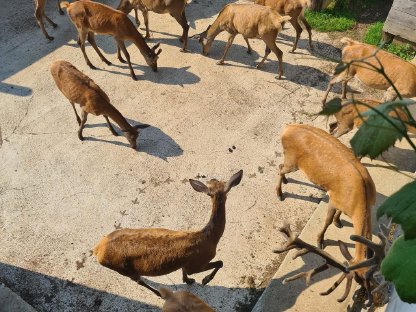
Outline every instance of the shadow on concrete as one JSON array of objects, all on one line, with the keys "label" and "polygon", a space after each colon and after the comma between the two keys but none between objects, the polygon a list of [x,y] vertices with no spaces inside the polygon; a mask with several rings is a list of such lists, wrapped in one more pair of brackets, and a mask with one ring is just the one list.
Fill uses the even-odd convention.
[{"label": "shadow on concrete", "polygon": [[[168,135],[159,128],[154,126],[151,126],[147,128],[139,130],[139,136],[137,140],[137,152],[143,152],[166,161],[170,157],[176,157],[183,154],[183,149]],[[122,132],[114,122],[111,123],[121,138],[123,136],[123,142],[99,138],[92,136],[88,137],[84,136],[85,141],[98,142],[103,142],[129,148],[131,148],[128,142],[124,137]],[[97,124],[87,124],[85,128],[107,127],[107,123],[99,123]],[[133,126],[139,124],[141,124],[131,119],[126,120]]]},{"label": "shadow on concrete", "polygon": [[87,311],[92,312],[97,311],[159,311],[158,307],[93,288],[75,283],[69,280],[62,279],[28,270],[4,263],[0,263],[0,280],[8,287],[38,311]]}]

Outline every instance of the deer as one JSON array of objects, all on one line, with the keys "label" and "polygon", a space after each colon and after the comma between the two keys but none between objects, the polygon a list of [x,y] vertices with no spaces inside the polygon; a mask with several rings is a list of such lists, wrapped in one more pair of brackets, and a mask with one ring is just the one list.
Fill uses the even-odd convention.
[{"label": "deer", "polygon": [[309,6],[309,1],[305,0],[254,0],[254,3],[260,5],[267,6],[275,10],[280,14],[292,17],[289,21],[294,28],[296,32],[296,36],[294,44],[292,50],[289,52],[294,53],[297,47],[298,41],[303,30],[301,25],[303,24],[307,31],[309,36],[309,45],[311,50],[313,50],[312,40],[312,36],[311,27],[305,18],[304,14],[305,8]]},{"label": "deer", "polygon": [[199,34],[192,36],[193,39],[197,39],[202,46],[202,53],[207,56],[213,42],[217,35],[223,31],[228,31],[229,37],[222,57],[216,64],[223,65],[227,53],[234,39],[237,34],[242,34],[247,44],[248,48],[247,53],[251,53],[251,47],[247,38],[260,38],[265,42],[266,46],[265,54],[262,60],[258,63],[257,68],[261,68],[268,55],[273,51],[277,57],[279,62],[278,79],[283,75],[283,63],[282,58],[283,52],[277,47],[275,42],[278,33],[282,27],[282,23],[291,19],[291,16],[282,16],[271,8],[255,4],[228,4],[225,5],[212,25],[209,25],[205,31]]},{"label": "deer", "polygon": [[161,298],[161,292],[147,284],[141,276],[161,276],[182,268],[182,281],[188,284],[192,284],[196,281],[188,276],[197,273],[213,269],[211,273],[204,277],[202,281],[203,286],[209,283],[223,266],[223,261],[210,261],[216,256],[216,247],[225,230],[225,205],[228,192],[240,183],[243,173],[242,169],[231,177],[228,182],[223,182],[213,178],[206,184],[197,180],[189,179],[190,184],[195,191],[203,193],[211,197],[212,207],[211,217],[203,229],[196,231],[188,231],[172,230],[161,228],[119,229],[103,237],[98,243],[93,251],[98,263],[123,275],[130,278],[151,291]]},{"label": "deer", "polygon": [[[35,14],[34,14],[36,21],[45,37],[49,40],[53,40],[55,38],[51,36],[47,33],[47,32],[44,25],[43,18],[45,18],[53,28],[57,28],[57,24],[52,21],[45,13],[45,10],[46,0],[35,0]],[[60,1],[62,0],[57,0],[58,9],[60,14],[63,15],[64,13],[60,6]]]},{"label": "deer", "polygon": [[95,33],[102,34],[111,34],[115,39],[118,46],[118,51],[117,55],[120,62],[125,63],[125,61],[121,56],[120,50],[122,50],[127,60],[131,76],[133,80],[138,80],[132,67],[129,54],[124,43],[125,40],[130,40],[136,45],[146,62],[155,73],[157,70],[157,65],[158,55],[162,52],[162,48],[157,51],[161,43],[156,44],[151,48],[147,45],[142,36],[137,30],[126,14],[103,4],[87,0],[81,0],[71,3],[65,1],[61,2],[61,6],[67,8],[68,15],[78,32],[78,43],[80,47],[87,65],[92,69],[96,69],[89,60],[85,51],[85,40],[87,39],[103,62],[111,66],[111,62],[107,60],[97,47],[95,40]]},{"label": "deer", "polygon": [[173,292],[166,288],[160,288],[159,291],[161,295],[161,298],[165,300],[164,307],[163,305],[162,312],[215,312],[215,311],[203,301],[195,295],[187,291],[179,291]]},{"label": "deer", "polygon": [[[317,238],[317,244],[319,248],[324,248],[324,234],[331,223],[338,227],[342,227],[340,220],[341,212],[351,218],[355,235],[371,239],[371,209],[375,202],[376,192],[374,183],[367,170],[347,147],[338,140],[323,130],[308,125],[298,124],[290,124],[284,128],[281,138],[283,148],[284,160],[279,166],[279,172],[276,187],[276,192],[281,201],[284,200],[282,189],[282,182],[288,183],[286,175],[299,169],[304,173],[311,182],[323,188],[328,194],[329,198],[327,214],[324,225]],[[350,260],[350,264],[354,265],[366,257],[366,247],[360,243],[355,243],[355,257]]]},{"label": "deer", "polygon": [[[381,90],[386,90],[382,100],[383,102],[395,100],[398,95],[391,84],[392,82],[401,96],[410,98],[416,96],[416,66],[388,52],[371,45],[363,43],[345,37],[340,40],[345,46],[342,50],[342,62],[350,65],[345,67],[341,72],[335,74],[330,81],[321,104],[325,105],[328,95],[334,84],[342,82],[342,98],[346,99],[347,82],[356,76],[361,82],[370,87]],[[385,73],[391,82],[369,65],[362,62],[364,61],[379,69],[383,69]]]},{"label": "deer", "polygon": [[[69,101],[75,113],[76,119],[79,125],[78,137],[82,142],[84,138],[82,133],[86,122],[88,114],[92,114],[96,116],[103,115],[105,119],[109,129],[113,135],[118,136],[118,134],[114,129],[109,120],[110,117],[120,128],[130,144],[131,148],[136,149],[137,147],[136,141],[139,134],[139,129],[143,129],[150,126],[146,124],[132,126],[128,123],[124,116],[112,105],[108,96],[94,81],[80,71],[70,63],[66,61],[58,60],[50,64],[49,68],[56,85],[61,92]],[[79,116],[75,107],[75,103],[79,104],[81,109],[81,119]]]},{"label": "deer", "polygon": [[[340,111],[334,114],[336,121],[329,124],[329,132],[336,138],[338,138],[354,129],[359,127],[362,125],[365,118],[361,115],[371,109],[367,106],[360,104],[363,103],[373,108],[376,108],[383,103],[377,100],[362,98],[364,99],[354,99],[354,103],[348,100],[344,102]],[[395,110],[390,112],[389,116],[403,121],[408,123],[409,120],[407,115],[401,108],[397,107]],[[416,134],[416,128],[406,124],[407,131]]]},{"label": "deer", "polygon": [[138,9],[142,12],[146,29],[145,39],[150,38],[149,25],[149,21],[148,12],[151,11],[160,14],[164,14],[169,13],[181,26],[183,30],[182,36],[179,40],[183,43],[183,48],[179,51],[184,52],[188,52],[187,48],[188,40],[188,35],[189,27],[187,19],[185,13],[186,0],[121,0],[117,8],[119,10],[127,14],[128,14],[134,9],[137,26],[140,26],[140,22],[138,18],[138,14],[137,11]]}]

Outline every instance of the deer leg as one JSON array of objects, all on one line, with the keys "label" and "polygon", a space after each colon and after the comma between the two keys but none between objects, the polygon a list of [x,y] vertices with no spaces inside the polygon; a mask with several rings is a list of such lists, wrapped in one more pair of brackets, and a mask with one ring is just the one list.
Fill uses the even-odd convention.
[{"label": "deer leg", "polygon": [[347,98],[346,94],[347,90],[347,86],[348,82],[349,81],[346,80],[342,81],[342,99],[346,99]]},{"label": "deer leg", "polygon": [[195,281],[196,280],[188,277],[186,272],[185,269],[182,269],[182,273],[183,281],[184,282],[189,285],[194,283]]},{"label": "deer leg", "polygon": [[327,229],[332,222],[334,218],[335,212],[336,214],[336,209],[331,202],[332,201],[329,201],[327,215],[325,220],[323,229],[321,231],[318,235],[317,244],[318,247],[322,249],[324,248],[324,242],[323,244],[324,239],[324,235]]},{"label": "deer leg", "polygon": [[175,19],[181,26],[183,29],[183,33],[180,39],[179,38],[180,42],[183,42],[183,46],[181,50],[179,51],[184,52],[189,52],[187,49],[188,40],[188,36],[189,26],[185,15],[185,11],[184,9],[180,15],[173,15],[171,14]]},{"label": "deer leg", "polygon": [[309,45],[311,50],[313,51],[314,49],[312,42],[312,34],[311,27],[305,18],[302,12],[299,16],[299,20],[302,22],[306,29],[308,33],[309,37]]},{"label": "deer leg", "polygon": [[257,64],[256,68],[260,68],[264,65],[263,64],[267,58],[271,51],[269,47],[266,44],[265,53],[265,54],[262,60]]},{"label": "deer leg", "polygon": [[121,63],[126,63],[126,61],[122,58],[121,53],[120,47],[118,46],[118,42],[117,44],[117,57]]},{"label": "deer leg", "polygon": [[57,0],[58,12],[59,10],[60,15],[64,15],[64,13],[61,7],[60,6],[60,0]]},{"label": "deer leg", "polygon": [[50,25],[54,28],[56,28],[58,25],[55,23],[43,12],[43,15]]},{"label": "deer leg", "polygon": [[142,11],[143,19],[144,17],[144,22],[146,30],[146,34],[144,38],[147,39],[149,39],[150,38],[149,25],[148,11],[147,10],[143,10],[145,11]]},{"label": "deer leg", "polygon": [[279,165],[279,173],[277,179],[276,187],[276,191],[277,195],[282,202],[284,199],[282,192],[282,182],[286,184],[287,182],[287,178],[286,180],[285,174],[297,171],[297,168],[294,166],[286,162],[286,158],[284,162],[284,163]]},{"label": "deer leg", "polygon": [[78,44],[79,44],[85,60],[88,66],[92,69],[96,69],[97,68],[93,65],[92,64],[88,58],[88,57],[85,50],[85,42],[87,35],[88,34],[80,29],[77,30],[79,31]]},{"label": "deer leg", "polygon": [[[209,270],[214,269],[210,274],[203,278],[202,283],[204,285],[205,285],[211,281],[214,277],[218,271],[220,269],[224,266],[222,261],[214,261],[216,262],[211,262],[205,265],[204,267],[196,269],[193,269],[190,273],[190,274],[194,274],[202,272]],[[183,277],[184,281],[189,278],[187,276],[188,272],[185,270],[187,269],[183,269]]]},{"label": "deer leg", "polygon": [[136,8],[134,8],[135,18],[135,20],[138,28],[140,26],[140,22],[138,16],[138,9]]},{"label": "deer leg", "polygon": [[247,48],[247,54],[251,54],[252,53],[252,49],[249,42],[248,38],[244,37],[245,42],[246,40]]},{"label": "deer leg", "polygon": [[88,41],[94,49],[102,61],[106,63],[107,65],[111,65],[112,63],[106,59],[99,49],[96,44],[95,38],[95,34],[92,32],[88,32],[87,39]]},{"label": "deer leg", "polygon": [[277,78],[280,79],[283,74],[283,61],[282,59],[283,53],[277,46],[275,40],[276,42],[277,32],[276,35],[271,35],[264,37],[263,38],[263,39],[270,50],[273,51],[276,56],[277,56],[279,65],[278,74]]},{"label": "deer leg", "polygon": [[161,297],[161,296],[160,292],[146,283],[140,278],[142,277],[139,277],[136,281],[138,284],[148,289],[158,296]]},{"label": "deer leg", "polygon": [[298,18],[292,17],[292,18],[290,21],[290,22],[294,28],[296,32],[296,36],[294,44],[292,50],[289,52],[293,53],[296,49],[298,44],[298,41],[303,30],[298,21]]},{"label": "deer leg", "polygon": [[79,126],[78,135],[79,140],[83,141],[84,139],[83,135],[82,134],[83,129],[87,120],[88,113],[83,110],[81,112],[81,121]]},{"label": "deer leg", "polygon": [[41,29],[41,30],[45,37],[49,40],[53,40],[55,38],[53,37],[48,35],[48,34],[45,28],[43,20],[43,12],[45,4],[44,2],[40,4],[38,0],[36,2],[35,14],[34,15],[37,22],[37,23]]},{"label": "deer leg", "polygon": [[137,80],[137,78],[132,67],[130,60],[130,56],[125,46],[124,42],[120,40],[119,42],[118,40],[118,45],[119,47],[123,52],[127,60],[127,62],[129,66],[131,76],[133,80]]},{"label": "deer leg", "polygon": [[104,119],[105,118],[109,129],[114,136],[118,136],[118,134],[114,129],[109,120],[108,116],[104,115]]},{"label": "deer leg", "polygon": [[228,51],[231,46],[234,39],[236,35],[234,34],[230,34],[228,39],[222,58],[215,64],[219,65],[223,65],[224,64],[224,60]]},{"label": "deer leg", "polygon": [[73,102],[70,102],[72,106],[76,116],[76,120],[77,120],[79,126],[81,124],[81,120],[76,110],[75,106]]},{"label": "deer leg", "polygon": [[341,228],[343,227],[343,225],[341,221],[340,217],[342,213],[343,212],[337,209],[335,214],[333,218],[333,223],[336,227]]}]

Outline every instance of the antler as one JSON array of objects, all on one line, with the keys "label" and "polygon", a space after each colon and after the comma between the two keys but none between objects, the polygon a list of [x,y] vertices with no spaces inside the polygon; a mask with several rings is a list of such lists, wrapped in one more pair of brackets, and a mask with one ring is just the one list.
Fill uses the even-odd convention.
[{"label": "antler", "polygon": [[[305,254],[311,252],[320,256],[325,260],[324,264],[311,270],[299,273],[287,278],[283,282],[283,284],[304,277],[308,286],[313,275],[327,270],[331,266],[337,268],[343,272],[339,279],[335,282],[331,288],[324,292],[320,293],[322,295],[328,295],[340,285],[345,278],[347,279],[346,289],[342,297],[337,300],[340,302],[344,301],[347,297],[350,291],[354,274],[349,272],[348,268],[345,264],[340,262],[327,252],[315,246],[308,244],[292,232],[289,224],[286,224],[278,230],[285,235],[288,239],[286,243],[282,247],[274,249],[273,252],[278,253],[282,253],[292,249],[300,249],[293,257],[293,259]],[[346,249],[342,242],[339,242],[341,250]]]}]

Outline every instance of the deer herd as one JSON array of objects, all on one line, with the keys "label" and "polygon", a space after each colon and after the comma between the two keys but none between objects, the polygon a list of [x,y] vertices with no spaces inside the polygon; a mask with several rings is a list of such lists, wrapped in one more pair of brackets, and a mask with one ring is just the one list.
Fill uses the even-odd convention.
[{"label": "deer herd", "polygon": [[[305,276],[308,281],[314,275],[332,266],[343,272],[340,278],[324,295],[329,294],[346,278],[347,282],[345,293],[339,301],[346,300],[354,278],[367,292],[369,304],[379,285],[373,275],[380,264],[374,255],[380,248],[371,242],[372,236],[371,210],[375,203],[376,189],[369,172],[346,146],[337,138],[363,123],[358,116],[363,111],[347,104],[335,116],[337,121],[330,124],[330,134],[315,127],[299,124],[287,125],[281,135],[284,159],[279,168],[276,189],[277,197],[283,201],[282,183],[287,183],[286,175],[300,169],[311,182],[323,188],[329,196],[327,216],[317,238],[317,247],[300,240],[286,224],[280,230],[288,239],[287,243],[274,251],[278,253],[295,248],[300,249],[296,256],[311,252],[320,255],[326,262],[321,267],[295,275],[287,281]],[[191,292],[183,291],[173,292],[165,288],[156,289],[146,283],[142,276],[160,276],[181,269],[184,283],[191,284],[195,282],[189,275],[212,270],[202,281],[203,285],[209,283],[223,266],[223,261],[210,261],[215,258],[217,245],[225,230],[225,207],[228,192],[242,181],[243,171],[239,170],[226,182],[213,179],[206,184],[196,180],[188,180],[195,191],[209,195],[212,203],[211,217],[205,227],[197,231],[176,231],[159,228],[119,229],[101,238],[93,251],[98,263],[135,281],[166,301],[162,311],[215,311]],[[86,55],[85,40],[89,42],[104,63],[111,64],[100,51],[95,42],[95,34],[108,34],[114,37],[117,45],[117,57],[122,64],[127,61],[132,79],[136,79],[124,41],[129,40],[135,44],[152,70],[157,71],[157,63],[161,51],[159,43],[150,48],[145,40],[150,37],[148,11],[160,14],[168,13],[184,28],[180,40],[183,44],[181,51],[187,52],[189,26],[185,14],[186,0],[122,0],[116,9],[100,3],[87,0],[70,2],[57,0],[60,14],[64,14],[61,8],[66,8],[68,16],[78,32],[78,42],[88,67],[95,68]],[[227,53],[236,35],[241,33],[247,44],[249,54],[251,49],[248,38],[261,38],[266,44],[265,55],[257,66],[261,66],[272,50],[279,62],[278,79],[283,75],[283,52],[276,46],[276,38],[286,21],[290,22],[297,32],[291,53],[295,52],[303,27],[307,30],[309,37],[309,48],[313,49],[311,28],[304,16],[304,11],[310,4],[308,0],[255,0],[253,4],[226,4],[213,23],[201,33],[189,37],[198,40],[202,47],[202,54],[207,55],[212,44],[219,32],[228,31],[229,37],[223,55],[217,64],[223,64]],[[109,121],[110,118],[118,125],[133,149],[137,148],[138,131],[149,126],[145,124],[132,126],[111,102],[106,93],[91,79],[67,61],[55,61],[50,66],[50,71],[58,88],[72,105],[79,126],[78,137],[83,140],[82,132],[89,114],[103,115],[112,134],[118,135]],[[369,63],[375,66],[382,66],[403,97],[416,97],[416,66],[382,50],[344,37],[341,41],[346,45],[342,51],[342,61],[346,63],[367,58]],[[346,98],[347,82],[356,75],[367,86],[386,91],[382,101],[364,98],[360,100],[374,107],[397,96],[393,88],[383,76],[371,69],[369,65],[352,65],[333,75],[322,102],[324,106],[328,95],[334,83],[342,82],[342,97]],[[325,251],[324,235],[331,223],[338,227],[342,226],[340,219],[341,213],[351,218],[354,235],[350,237],[355,243],[354,256],[350,255],[345,244],[339,241],[340,250],[347,262],[339,261]],[[43,17],[54,27],[58,26],[45,13],[45,0],[36,0],[35,17],[46,39],[54,39],[46,32],[43,22]],[[147,36],[142,36],[127,14],[134,9],[136,22],[140,26],[137,14],[138,9],[142,12]],[[398,109],[393,117],[405,119],[405,114]],[[81,107],[81,118],[77,112],[75,103]],[[126,61],[122,58],[120,50],[124,54]]]}]

